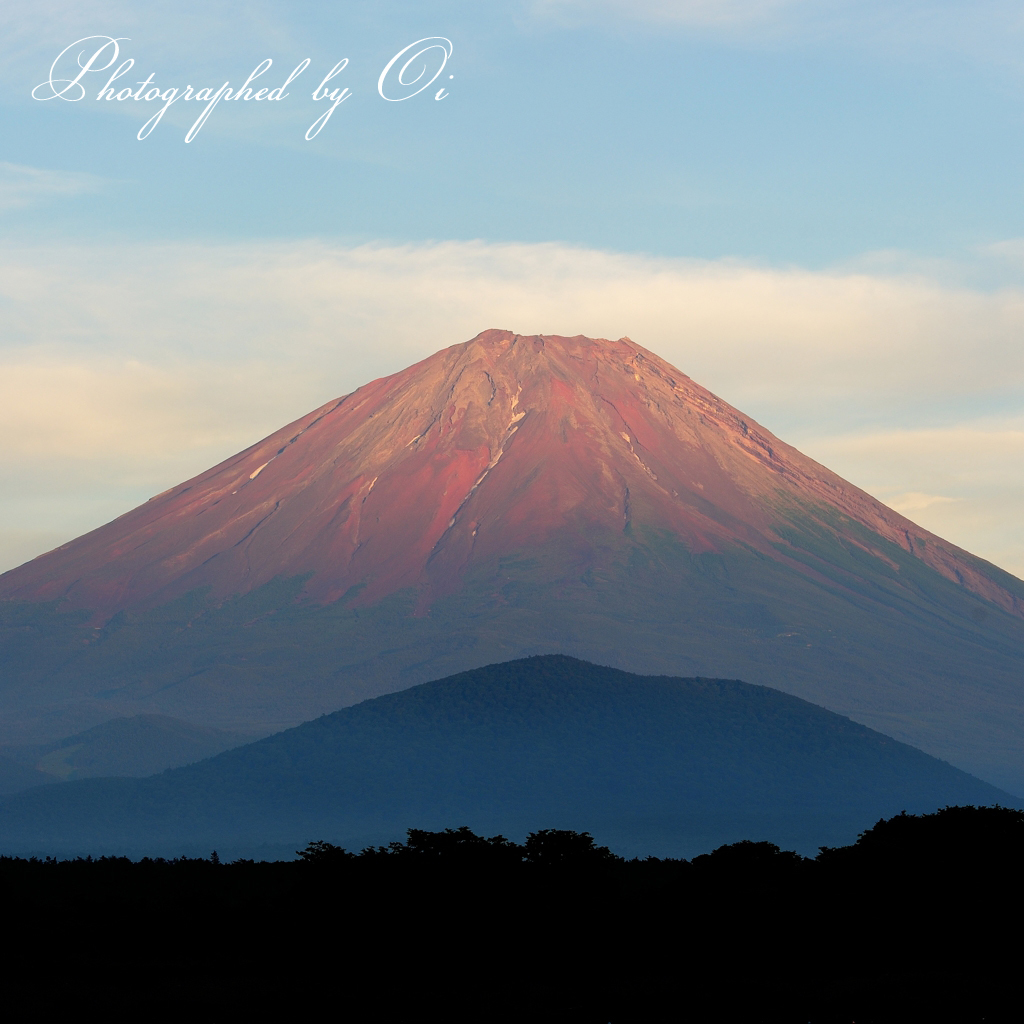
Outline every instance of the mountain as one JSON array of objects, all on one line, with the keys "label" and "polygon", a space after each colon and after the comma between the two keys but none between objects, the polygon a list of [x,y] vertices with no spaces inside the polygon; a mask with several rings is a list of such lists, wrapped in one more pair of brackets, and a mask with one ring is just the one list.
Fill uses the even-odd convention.
[{"label": "mountain", "polygon": [[[78,734],[48,744],[8,747],[0,750],[0,755],[33,771],[18,788],[28,788],[43,781],[64,781],[81,778],[108,776],[142,777],[201,760],[231,748],[250,742],[253,737],[196,725],[163,715],[142,714],[128,718],[117,718]],[[14,779],[7,792],[13,792]],[[33,781],[38,773],[42,777]]]},{"label": "mountain", "polygon": [[1024,792],[1024,582],[923,530],[800,453],[636,343],[488,332],[323,406],[231,459],[71,543],[0,576],[0,736],[52,740],[119,715],[157,712],[243,732],[282,728],[361,699],[497,660],[558,651],[635,671],[738,678],[783,689],[844,714],[1017,792]]},{"label": "mountain", "polygon": [[767,839],[812,853],[821,844],[849,842],[880,817],[906,810],[927,812],[946,804],[1013,803],[1012,797],[938,760],[788,694],[735,681],[638,676],[560,656],[544,656],[481,668],[368,701],[196,764],[142,780],[95,779],[29,791],[0,802],[1,851],[181,853],[183,848],[235,851],[278,846],[293,850],[318,837],[352,848],[401,837],[407,827],[434,829],[466,823],[477,832],[521,835],[548,826],[592,831],[597,839],[629,854],[692,855],[741,838]]},{"label": "mountain", "polygon": [[33,787],[57,781],[54,777],[23,764],[17,760],[0,754],[0,797],[26,790]]},{"label": "mountain", "polygon": [[827,531],[837,514],[915,555],[942,577],[1022,618],[1024,594],[972,557],[918,527],[797,452],[630,340],[600,343],[583,338],[521,337],[493,330],[320,408],[190,482],[171,489],[106,526],[3,575],[0,596],[35,601],[57,598],[105,617],[121,609],[154,606],[206,586],[215,599],[248,592],[277,578],[310,574],[301,596],[328,603],[349,595],[354,605],[368,606],[406,587],[417,588],[419,609],[460,588],[473,566],[516,551],[544,549],[562,574],[600,571],[601,556],[627,545],[630,533],[665,530],[692,555],[719,554],[742,547],[813,577],[800,551],[787,550],[784,534],[795,520]]}]

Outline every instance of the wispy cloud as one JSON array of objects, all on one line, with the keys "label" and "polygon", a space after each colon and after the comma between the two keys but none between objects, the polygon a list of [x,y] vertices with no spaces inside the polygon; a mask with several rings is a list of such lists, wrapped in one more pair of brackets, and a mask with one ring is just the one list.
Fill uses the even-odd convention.
[{"label": "wispy cloud", "polygon": [[945,496],[929,494],[918,492],[908,492],[887,498],[887,505],[904,515],[910,516],[915,513],[920,513],[936,505],[954,503],[957,499]]},{"label": "wispy cloud", "polygon": [[[1024,427],[985,414],[1024,407],[1024,291],[1009,287],[988,293],[914,274],[769,269],[728,261],[664,260],[559,246],[468,243],[344,248],[310,241],[246,246],[25,247],[0,256],[0,295],[6,328],[0,343],[0,467],[5,517],[13,529],[37,525],[41,508],[59,505],[80,529],[83,508],[109,519],[109,494],[117,495],[125,508],[208,466],[336,395],[494,326],[518,331],[634,338],[831,467],[885,499],[943,496],[913,513],[926,526],[942,521],[948,539],[1024,573],[1024,537],[1017,512],[1024,502]],[[983,495],[993,511],[981,516],[973,495]]]},{"label": "wispy cloud", "polygon": [[797,439],[804,451],[858,484],[921,525],[1024,578],[1024,530],[1021,526],[1020,509],[1024,507],[1024,415],[1015,415],[949,423],[924,430],[886,429],[832,436],[809,436]]},{"label": "wispy cloud", "polygon": [[993,63],[1020,70],[1024,65],[1020,44],[1024,38],[1024,12],[1015,0],[978,0],[969,4],[959,0],[534,0],[530,8],[536,20],[564,26],[595,25],[615,30],[630,25],[713,36],[751,46],[829,46],[929,60],[940,59],[953,53],[986,63],[990,72]]},{"label": "wispy cloud", "polygon": [[685,26],[721,28],[736,28],[777,22],[795,11],[834,6],[817,0],[535,0],[532,6],[535,16],[573,21],[606,19],[611,18],[674,24]]},{"label": "wispy cloud", "polygon": [[0,211],[26,208],[53,200],[70,198],[78,195],[100,191],[106,183],[103,178],[85,173],[47,170],[0,161]]},{"label": "wispy cloud", "polygon": [[899,407],[971,410],[975,404],[1024,394],[1024,289],[1011,287],[985,292],[912,274],[766,268],[737,262],[657,259],[549,244],[513,245],[470,243],[345,248],[310,241],[246,246],[177,245],[21,248],[0,256],[0,294],[7,304],[0,357],[39,359],[135,360],[142,365],[286,363],[299,378],[339,391],[492,326],[544,332],[631,337],[658,350],[709,386],[776,414],[793,406],[834,419],[861,405],[898,419]]}]

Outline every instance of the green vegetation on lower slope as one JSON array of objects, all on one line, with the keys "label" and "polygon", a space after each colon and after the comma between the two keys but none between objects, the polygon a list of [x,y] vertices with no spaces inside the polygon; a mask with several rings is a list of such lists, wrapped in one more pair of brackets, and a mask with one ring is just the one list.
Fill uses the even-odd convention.
[{"label": "green vegetation on lower slope", "polygon": [[519,834],[556,823],[591,832],[618,850],[679,855],[751,833],[806,849],[852,837],[864,821],[903,810],[931,810],[944,804],[1008,802],[1014,798],[923,753],[790,695],[736,681],[642,677],[560,656],[546,656],[494,665],[370,700],[205,761],[144,780],[86,780],[15,796],[0,805],[0,849],[96,852],[130,849],[169,853],[204,844],[233,849],[299,841],[311,832],[340,843],[381,841],[411,825],[434,829],[456,818],[478,829]]}]

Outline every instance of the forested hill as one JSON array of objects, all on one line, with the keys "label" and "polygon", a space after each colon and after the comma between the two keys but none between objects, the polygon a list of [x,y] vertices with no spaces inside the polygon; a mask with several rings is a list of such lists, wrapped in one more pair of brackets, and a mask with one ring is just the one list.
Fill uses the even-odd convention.
[{"label": "forested hill", "polygon": [[948,803],[1014,804],[1014,798],[936,759],[796,697],[736,681],[638,676],[561,656],[545,656],[494,665],[376,698],[204,761],[145,779],[89,779],[17,794],[0,804],[0,852],[175,854],[214,847],[232,854],[262,848],[294,849],[312,835],[349,847],[398,838],[409,827],[439,829],[457,820],[481,831],[518,836],[552,826],[588,831],[621,854],[691,855],[742,838],[767,839],[805,851],[851,841],[867,823],[901,811],[932,811]]}]

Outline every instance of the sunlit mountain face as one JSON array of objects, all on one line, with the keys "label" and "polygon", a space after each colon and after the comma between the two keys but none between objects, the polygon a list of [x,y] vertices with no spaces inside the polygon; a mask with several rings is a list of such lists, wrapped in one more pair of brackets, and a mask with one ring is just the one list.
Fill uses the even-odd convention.
[{"label": "sunlit mountain face", "polygon": [[327,404],[241,453],[67,545],[0,576],[5,694],[0,735],[56,736],[126,713],[165,713],[207,725],[251,730],[282,727],[362,699],[466,668],[529,654],[561,652],[636,671],[739,678],[793,692],[926,750],[1013,791],[1024,791],[1024,583],[922,529],[788,445],[633,341],[519,335],[493,329]]},{"label": "sunlit mountain face", "polygon": [[104,616],[122,609],[159,604],[201,585],[218,598],[247,592],[278,577],[311,573],[302,596],[326,603],[361,589],[354,602],[366,606],[407,586],[418,589],[421,608],[458,588],[472,568],[513,551],[543,551],[569,579],[600,570],[647,531],[666,532],[695,556],[747,549],[813,578],[816,572],[787,536],[795,526],[835,535],[869,556],[886,557],[857,527],[898,546],[949,580],[1013,613],[1024,616],[1024,601],[982,563],[917,526],[804,456],[628,338],[613,342],[490,331],[315,410],[240,454],[87,535],[4,576],[2,596],[34,600],[61,598]]}]

